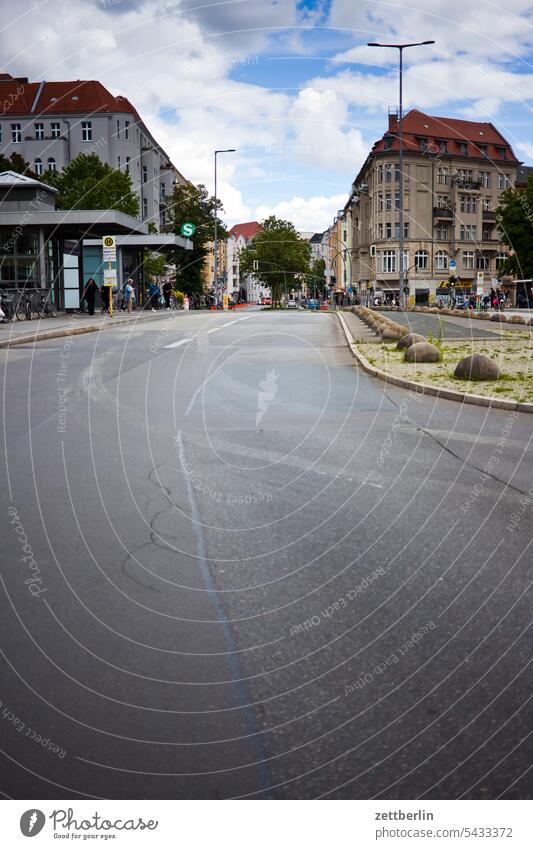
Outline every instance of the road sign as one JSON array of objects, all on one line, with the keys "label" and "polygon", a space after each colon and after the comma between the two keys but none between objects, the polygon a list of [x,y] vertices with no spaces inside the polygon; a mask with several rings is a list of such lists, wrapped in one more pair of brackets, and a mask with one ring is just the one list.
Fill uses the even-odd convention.
[{"label": "road sign", "polygon": [[450,259],[449,267],[451,271],[455,271],[457,267],[457,265],[456,261],[452,259],[451,261]]},{"label": "road sign", "polygon": [[115,286],[117,277],[116,276],[116,269],[104,268],[103,277],[103,286]]},{"label": "road sign", "polygon": [[189,238],[193,236],[196,230],[196,228],[194,224],[190,222],[186,222],[181,225],[181,233],[184,237]]},{"label": "road sign", "polygon": [[116,240],[114,236],[105,236],[102,238],[103,260],[105,262],[116,262]]},{"label": "road sign", "polygon": [[228,301],[229,299],[227,294],[225,293],[223,296],[223,310],[227,310],[228,308]]}]

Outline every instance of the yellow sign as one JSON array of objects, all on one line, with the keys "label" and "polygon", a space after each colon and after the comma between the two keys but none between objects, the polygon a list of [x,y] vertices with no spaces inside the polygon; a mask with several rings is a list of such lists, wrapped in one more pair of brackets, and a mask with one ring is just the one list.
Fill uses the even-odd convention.
[{"label": "yellow sign", "polygon": [[223,310],[227,310],[228,308],[228,296],[229,295],[225,294],[223,296]]}]

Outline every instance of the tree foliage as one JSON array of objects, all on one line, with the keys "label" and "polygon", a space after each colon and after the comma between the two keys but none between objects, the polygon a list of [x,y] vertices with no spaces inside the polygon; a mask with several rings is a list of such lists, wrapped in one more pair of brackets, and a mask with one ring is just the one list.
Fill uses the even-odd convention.
[{"label": "tree foliage", "polygon": [[311,268],[310,276],[308,280],[308,289],[312,290],[314,295],[322,298],[326,298],[326,280],[325,276],[326,262],[322,257],[313,261]]},{"label": "tree foliage", "polygon": [[214,240],[215,218],[217,216],[218,238],[224,240],[227,236],[226,228],[218,216],[222,210],[221,202],[208,194],[206,187],[200,183],[197,187],[191,183],[177,184],[167,200],[167,207],[170,220],[166,231],[181,235],[181,225],[188,222],[194,224],[196,229],[192,239],[194,247],[192,251],[175,250],[172,261],[176,266],[176,283],[185,294],[196,297],[204,294],[205,278],[205,265],[209,252],[209,244]]},{"label": "tree foliage", "polygon": [[44,177],[40,177],[33,172],[30,166],[18,152],[13,152],[10,157],[8,157],[0,153],[0,172],[9,171],[13,171],[19,174],[23,174],[38,180],[44,180]]},{"label": "tree foliage", "polygon": [[516,275],[521,279],[533,278],[533,173],[529,175],[526,189],[510,188],[503,193],[496,211],[498,227],[503,243],[509,246],[513,253],[498,269],[499,275],[505,274]]},{"label": "tree foliage", "polygon": [[46,172],[46,182],[58,189],[57,204],[58,209],[114,209],[136,217],[139,212],[138,198],[132,190],[131,181],[129,174],[113,168],[100,160],[96,153],[86,154],[81,153],[59,172]]},{"label": "tree foliage", "polygon": [[243,273],[253,273],[263,284],[271,289],[273,306],[279,305],[283,294],[300,287],[304,276],[310,272],[310,244],[301,238],[291,222],[270,216],[261,223],[261,231],[255,235],[252,245],[241,252],[240,259],[240,268]]},{"label": "tree foliage", "polygon": [[164,276],[166,272],[167,258],[164,256],[156,252],[149,252],[145,254],[143,262],[145,277],[147,279],[154,277],[160,277]]}]

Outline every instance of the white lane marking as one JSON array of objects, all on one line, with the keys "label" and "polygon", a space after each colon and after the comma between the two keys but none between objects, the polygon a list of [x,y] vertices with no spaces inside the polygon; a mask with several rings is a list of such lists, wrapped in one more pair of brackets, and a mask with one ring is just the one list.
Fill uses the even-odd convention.
[{"label": "white lane marking", "polygon": [[247,320],[255,316],[249,315],[251,316],[246,316],[226,323],[217,327],[211,329],[207,331],[207,333],[211,333],[216,332],[228,326],[239,322],[245,320]]},{"label": "white lane marking", "polygon": [[187,343],[193,341],[193,337],[182,339],[181,340],[171,343],[162,347],[166,348],[175,348]]}]

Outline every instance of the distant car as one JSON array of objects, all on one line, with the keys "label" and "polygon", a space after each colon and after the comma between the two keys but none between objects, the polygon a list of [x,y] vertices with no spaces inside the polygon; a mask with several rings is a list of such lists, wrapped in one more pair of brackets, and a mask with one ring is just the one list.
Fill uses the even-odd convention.
[{"label": "distant car", "polygon": [[314,299],[309,299],[307,302],[307,307],[310,309],[319,309],[319,305],[318,300]]},{"label": "distant car", "polygon": [[272,298],[267,296],[265,296],[261,298],[261,304],[267,306],[271,306],[272,304]]},{"label": "distant car", "polygon": [[295,300],[294,299],[290,299],[287,303],[287,308],[290,309],[297,309],[297,304]]}]

